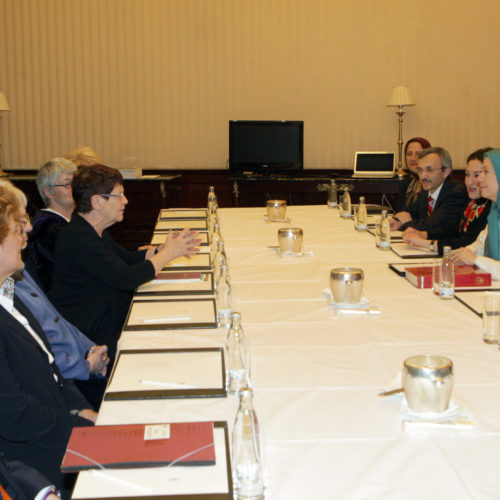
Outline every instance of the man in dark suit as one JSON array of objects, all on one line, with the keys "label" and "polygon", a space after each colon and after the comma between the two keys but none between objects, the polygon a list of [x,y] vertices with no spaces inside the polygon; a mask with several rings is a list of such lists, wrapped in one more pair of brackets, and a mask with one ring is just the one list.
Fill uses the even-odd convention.
[{"label": "man in dark suit", "polygon": [[429,238],[434,239],[450,238],[458,235],[459,224],[468,202],[466,187],[460,182],[451,179],[452,165],[451,157],[447,151],[439,146],[423,150],[419,154],[418,166],[416,170],[423,188],[412,212],[398,212],[391,220],[391,230],[410,231],[414,230],[427,231]]}]

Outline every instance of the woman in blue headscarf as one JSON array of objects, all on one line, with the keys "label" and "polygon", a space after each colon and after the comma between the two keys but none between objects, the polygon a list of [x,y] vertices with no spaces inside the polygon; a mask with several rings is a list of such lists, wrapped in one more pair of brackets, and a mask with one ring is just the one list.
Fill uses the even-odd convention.
[{"label": "woman in blue headscarf", "polygon": [[500,221],[500,194],[499,190],[500,176],[500,149],[488,151],[485,155],[482,171],[478,180],[481,192],[481,196],[492,201],[490,212],[488,216],[488,225],[479,235],[475,242],[465,247],[452,251],[452,258],[455,263],[473,264],[491,274],[494,280],[500,280],[500,233],[499,229]]}]

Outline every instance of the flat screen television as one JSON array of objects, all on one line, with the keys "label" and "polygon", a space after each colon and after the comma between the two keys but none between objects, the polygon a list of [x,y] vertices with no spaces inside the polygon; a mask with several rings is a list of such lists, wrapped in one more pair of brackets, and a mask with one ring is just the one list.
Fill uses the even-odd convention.
[{"label": "flat screen television", "polygon": [[250,171],[256,173],[295,171],[303,169],[303,121],[236,121],[229,121],[229,170],[234,171]]}]

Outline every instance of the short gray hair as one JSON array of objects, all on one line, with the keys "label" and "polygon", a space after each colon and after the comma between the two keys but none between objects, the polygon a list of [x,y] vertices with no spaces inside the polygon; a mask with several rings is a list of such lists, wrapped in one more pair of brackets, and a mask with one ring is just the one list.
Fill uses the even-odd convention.
[{"label": "short gray hair", "polygon": [[434,153],[440,157],[442,169],[446,168],[452,170],[452,160],[451,156],[447,150],[441,147],[430,147],[419,152],[418,157],[420,159]]},{"label": "short gray hair", "polygon": [[74,163],[64,158],[54,158],[47,162],[39,169],[36,180],[39,193],[43,201],[46,206],[50,203],[44,191],[46,189],[51,195],[58,178],[61,174],[72,173],[76,172],[76,167]]}]

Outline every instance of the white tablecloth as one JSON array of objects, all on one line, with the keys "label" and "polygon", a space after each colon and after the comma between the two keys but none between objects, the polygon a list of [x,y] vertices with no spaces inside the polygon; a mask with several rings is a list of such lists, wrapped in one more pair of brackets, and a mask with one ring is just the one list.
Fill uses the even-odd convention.
[{"label": "white tablecloth", "polygon": [[[283,225],[264,222],[264,208],[220,209],[221,231],[226,244],[235,310],[242,312],[242,322],[251,350],[255,407],[265,433],[267,498],[275,500],[308,499],[423,499],[500,498],[500,351],[480,340],[481,320],[457,301],[442,301],[429,290],[419,290],[387,268],[387,263],[401,261],[393,253],[376,250],[373,235],[354,231],[352,221],[340,219],[338,211],[322,206],[288,207],[292,226],[304,228],[304,249],[313,252],[314,256],[281,258],[269,245],[277,245],[277,231]],[[376,394],[398,374],[406,357],[423,353],[435,353],[450,357],[454,361],[455,383],[453,398],[475,424],[474,432],[444,432],[412,435],[401,431],[400,395],[381,399]],[[97,424],[197,420],[227,420],[231,426],[238,406],[234,395],[224,399],[173,400],[103,402]],[[338,317],[324,295],[331,267],[360,266],[365,272],[364,295],[382,311],[379,317]],[[220,329],[146,333],[124,332],[120,348],[223,346],[226,332]]]}]

